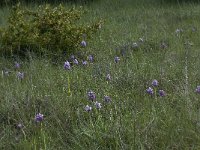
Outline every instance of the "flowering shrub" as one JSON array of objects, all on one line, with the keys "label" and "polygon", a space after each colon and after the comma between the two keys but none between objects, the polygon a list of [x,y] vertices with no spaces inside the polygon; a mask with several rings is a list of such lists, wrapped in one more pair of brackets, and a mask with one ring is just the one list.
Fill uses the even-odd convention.
[{"label": "flowering shrub", "polygon": [[79,3],[83,4],[95,1],[96,0],[44,0],[46,1],[40,0],[1,0],[0,2],[0,6],[4,6],[13,5],[19,2],[24,3],[34,3],[32,2],[39,4],[49,3],[53,4],[66,2],[75,3]]},{"label": "flowering shrub", "polygon": [[78,21],[84,13],[83,8],[77,9],[74,8],[67,10],[61,5],[57,7],[53,8],[49,5],[40,6],[35,10],[23,9],[19,4],[13,8],[8,21],[8,25],[5,27],[0,29],[0,45],[2,45],[0,52],[9,55],[24,55],[28,50],[37,54],[44,54],[57,55],[65,53],[65,54],[69,55],[70,53],[74,53],[82,48],[81,43],[83,40],[83,35],[87,35],[88,40],[100,27],[102,22],[100,19],[98,22],[88,25],[82,25]]}]

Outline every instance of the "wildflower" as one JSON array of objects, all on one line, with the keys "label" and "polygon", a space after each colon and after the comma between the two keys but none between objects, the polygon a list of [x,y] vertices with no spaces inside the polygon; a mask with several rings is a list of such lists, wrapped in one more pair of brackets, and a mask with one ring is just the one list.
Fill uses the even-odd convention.
[{"label": "wildflower", "polygon": [[153,90],[150,86],[147,90],[146,88],[146,92],[151,95],[153,95]]},{"label": "wildflower", "polygon": [[87,61],[83,61],[82,63],[84,66],[87,65]]},{"label": "wildflower", "polygon": [[197,31],[197,28],[196,27],[192,27],[192,31],[195,32]]},{"label": "wildflower", "polygon": [[175,33],[178,35],[179,34],[184,31],[182,30],[184,29],[176,29]]},{"label": "wildflower", "polygon": [[152,86],[155,86],[153,87],[158,86],[158,82],[155,78],[152,82]]},{"label": "wildflower", "polygon": [[93,91],[89,91],[87,95],[88,95],[88,99],[92,101],[94,101],[96,98],[96,96],[94,92]]},{"label": "wildflower", "polygon": [[73,55],[71,55],[70,59],[73,60],[75,59],[75,56]]},{"label": "wildflower", "polygon": [[16,62],[15,61],[15,66],[14,64],[15,69],[19,69],[20,68],[20,64]]},{"label": "wildflower", "polygon": [[104,96],[105,103],[106,102],[110,102],[111,100],[112,99],[108,96]]},{"label": "wildflower", "polygon": [[112,80],[111,79],[111,75],[109,74],[107,74],[106,79],[108,81]]},{"label": "wildflower", "polygon": [[69,70],[71,69],[71,65],[70,64],[67,60],[64,64],[64,69]]},{"label": "wildflower", "polygon": [[115,60],[114,58],[115,63],[117,63],[121,60],[120,59],[119,57],[115,57]]},{"label": "wildflower", "polygon": [[36,114],[35,119],[36,122],[39,122],[43,121],[44,117],[43,118],[43,114],[39,113],[40,114]]},{"label": "wildflower", "polygon": [[96,108],[99,109],[102,107],[101,103],[100,103],[96,101],[95,104]]},{"label": "wildflower", "polygon": [[88,59],[90,62],[93,62],[93,57],[94,56],[90,55],[89,54]]},{"label": "wildflower", "polygon": [[2,77],[5,76],[9,76],[9,75],[11,72],[6,69],[3,69],[2,72]]},{"label": "wildflower", "polygon": [[88,112],[92,110],[92,107],[91,107],[87,105],[86,105],[84,109],[86,109],[84,110]]},{"label": "wildflower", "polygon": [[86,45],[86,41],[83,40],[81,43],[82,48],[83,47],[86,47],[87,43]]},{"label": "wildflower", "polygon": [[21,123],[18,123],[16,126],[17,129],[21,129],[25,126]]},{"label": "wildflower", "polygon": [[132,44],[132,48],[137,48],[138,46],[138,44],[136,42]]},{"label": "wildflower", "polygon": [[180,31],[180,29],[176,29],[176,31],[174,32],[179,33]]},{"label": "wildflower", "polygon": [[160,45],[161,50],[162,49],[165,49],[169,46],[164,42],[163,41]]},{"label": "wildflower", "polygon": [[144,41],[144,39],[143,38],[139,38],[139,42],[143,43]]},{"label": "wildflower", "polygon": [[24,77],[24,73],[18,72],[17,74],[17,78],[22,80]]},{"label": "wildflower", "polygon": [[197,91],[195,92],[200,94],[200,86],[197,86],[196,90]]},{"label": "wildflower", "polygon": [[78,61],[79,60],[75,59],[73,61],[74,64],[78,65]]},{"label": "wildflower", "polygon": [[159,96],[164,97],[166,94],[164,90],[159,90]]}]

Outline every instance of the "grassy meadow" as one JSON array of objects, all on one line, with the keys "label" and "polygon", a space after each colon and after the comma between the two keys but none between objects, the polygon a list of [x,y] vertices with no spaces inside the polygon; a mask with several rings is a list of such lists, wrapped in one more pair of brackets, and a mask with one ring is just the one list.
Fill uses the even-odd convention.
[{"label": "grassy meadow", "polygon": [[[121,149],[125,150],[138,149],[200,149],[200,95],[197,88],[200,83],[200,46],[199,42],[200,32],[200,3],[165,4],[155,0],[150,1],[146,0],[98,0],[82,6],[89,11],[81,21],[86,22],[101,18],[105,20],[102,26],[93,39],[86,41],[87,45],[83,50],[94,57],[94,61],[89,62],[83,66],[81,60],[78,65],[73,65],[70,70],[66,70],[63,66],[68,57],[57,63],[53,63],[44,57],[36,57],[31,55],[28,61],[18,58],[7,59],[2,55],[0,59],[0,66],[2,73],[0,81],[0,149],[38,150],[73,149],[82,150],[86,149],[99,150],[107,149],[116,150]],[[10,6],[0,8],[0,25],[5,27],[10,11]],[[35,122],[35,116],[39,113],[44,114],[42,122]],[[93,91],[96,97],[94,101],[88,100],[88,91]],[[34,9],[38,5],[33,3],[26,6]],[[23,79],[19,79],[18,71],[24,73]],[[158,82],[157,87],[151,84],[155,78]],[[20,68],[15,68],[14,62],[20,63]],[[109,96],[112,101],[106,101],[104,96]],[[65,6],[70,8],[75,5],[66,3]],[[85,109],[87,105],[92,108],[89,112]],[[151,86],[153,93],[146,91]],[[160,94],[158,90],[164,90],[164,95]],[[119,61],[115,63],[115,57],[119,57]],[[82,4],[75,4],[76,8]],[[111,79],[106,78],[109,73]]]}]

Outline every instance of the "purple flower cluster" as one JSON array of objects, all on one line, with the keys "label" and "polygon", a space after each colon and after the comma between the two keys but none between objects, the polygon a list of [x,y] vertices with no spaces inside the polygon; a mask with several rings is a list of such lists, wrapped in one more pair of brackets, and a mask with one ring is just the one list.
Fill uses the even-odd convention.
[{"label": "purple flower cluster", "polygon": [[116,56],[114,60],[116,64],[117,63],[120,61],[120,58]]},{"label": "purple flower cluster", "polygon": [[[146,90],[146,91],[149,95],[153,95],[154,93],[154,89],[150,87],[149,86]],[[151,84],[156,90],[156,87],[158,87],[159,83],[156,79],[154,79]],[[158,93],[160,97],[162,97],[166,96],[166,92],[163,90],[158,90]]]},{"label": "purple flower cluster", "polygon": [[17,75],[17,79],[21,80],[24,79],[24,73],[22,72],[18,72]]},{"label": "purple flower cluster", "polygon": [[73,64],[78,65],[79,63],[77,59],[74,59],[73,62]]},{"label": "purple flower cluster", "polygon": [[18,62],[14,62],[14,71],[10,71],[12,70],[6,68],[2,69],[2,77],[7,76],[8,76],[12,73],[15,73],[16,74],[16,78],[19,80],[25,79],[24,78],[24,72],[19,71],[20,67],[21,67],[19,63]]},{"label": "purple flower cluster", "polygon": [[153,93],[154,93],[152,88],[150,86],[147,90],[146,88],[146,92],[151,95],[153,95]]},{"label": "purple flower cluster", "polygon": [[35,120],[37,123],[42,122],[44,118],[43,114],[39,113],[37,115],[36,113]]},{"label": "purple flower cluster", "polygon": [[86,94],[88,95],[88,99],[91,101],[94,101],[96,98],[96,94],[92,91],[90,91]]},{"label": "purple flower cluster", "polygon": [[20,68],[20,64],[16,62],[15,61],[14,67],[15,69],[19,69]]},{"label": "purple flower cluster", "polygon": [[87,45],[86,41],[83,40],[81,43],[82,48],[83,47],[86,47]]},{"label": "purple flower cluster", "polygon": [[[69,70],[73,68],[72,67],[71,65],[79,65],[79,62],[77,58],[73,55],[70,55],[72,56],[68,59],[70,60],[65,61],[64,64],[64,68],[65,70]],[[94,60],[94,59],[92,55],[89,55],[88,57],[88,61],[92,63]],[[88,64],[89,63],[85,60],[83,60],[82,63],[83,66],[87,66]]]},{"label": "purple flower cluster", "polygon": [[70,70],[71,69],[71,65],[70,65],[69,61],[66,61],[64,64],[64,69],[66,70]]},{"label": "purple flower cluster", "polygon": [[159,96],[163,97],[167,95],[166,94],[164,90],[159,90]]},{"label": "purple flower cluster", "polygon": [[158,87],[158,82],[155,78],[152,82],[152,86],[156,87],[157,85]]},{"label": "purple flower cluster", "polygon": [[[93,102],[95,107],[97,108],[95,109],[101,109],[102,107],[102,103],[101,103],[97,101],[94,102],[95,99],[96,101],[96,94],[92,91],[91,90],[87,93],[88,99],[89,101]],[[104,100],[106,103],[111,102],[111,98],[110,97],[106,95],[105,97],[104,95]],[[90,112],[92,109],[92,107],[88,105],[87,105],[84,107],[85,111]]]},{"label": "purple flower cluster", "polygon": [[[24,79],[24,73],[22,72],[17,72],[17,76],[16,74],[17,78],[17,79],[21,80]],[[21,69],[20,68],[20,64],[17,62],[15,62],[14,65],[15,70]]]},{"label": "purple flower cluster", "polygon": [[200,86],[197,86],[196,91],[195,89],[196,93],[200,94]]}]

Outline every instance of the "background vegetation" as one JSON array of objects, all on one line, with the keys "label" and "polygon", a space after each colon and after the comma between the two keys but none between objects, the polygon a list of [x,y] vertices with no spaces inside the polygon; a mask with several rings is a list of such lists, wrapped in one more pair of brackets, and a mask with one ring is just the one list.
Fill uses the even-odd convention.
[{"label": "background vegetation", "polygon": [[[179,5],[168,5],[155,1],[143,0],[139,1],[129,0],[98,0],[83,6],[89,11],[80,21],[87,24],[93,20],[101,18],[105,19],[105,23],[93,39],[86,41],[87,45],[84,49],[88,55],[93,55],[94,61],[88,58],[78,59],[80,65],[73,65],[73,61],[67,57],[60,62],[55,64],[44,57],[36,57],[30,53],[30,58],[26,61],[16,57],[12,59],[6,59],[2,56],[0,60],[0,65],[2,72],[0,79],[0,149],[122,149],[200,149],[200,95],[195,91],[200,82],[200,59],[199,47],[200,5],[192,3],[188,4],[183,3]],[[6,26],[11,7],[3,7],[0,12],[0,25]],[[89,100],[87,94],[91,89],[96,95],[96,100],[93,102]],[[40,122],[35,122],[35,116],[39,113],[44,114],[44,119]],[[71,70],[66,70],[63,66],[67,59],[71,64]],[[157,79],[159,84],[156,88],[151,85],[153,79]],[[146,91],[149,87],[153,88],[155,94],[149,95]],[[167,95],[163,97],[159,96],[158,90],[164,90]],[[101,109],[96,109],[95,101],[99,101],[102,105]],[[92,110],[88,113],[85,109],[86,105],[92,106]],[[110,103],[103,100],[106,95],[111,97]],[[121,59],[117,64],[113,59],[117,56]],[[27,5],[34,10],[38,4]],[[70,8],[75,5],[65,3],[66,8]],[[112,80],[105,79],[109,73]],[[81,64],[87,59],[87,64]],[[20,67],[16,66],[15,62],[19,63]],[[75,7],[80,7],[77,3]]]}]

